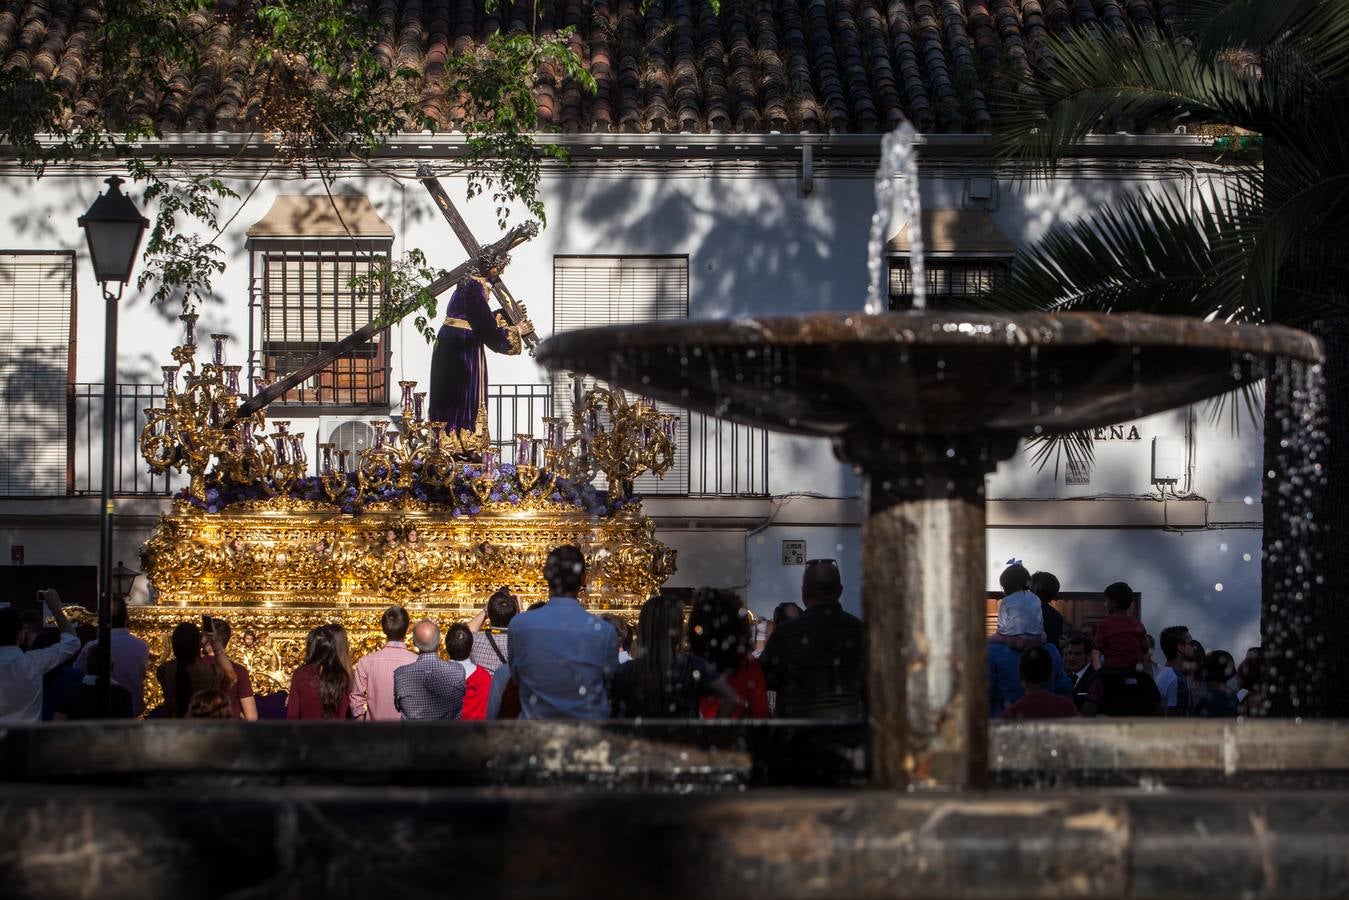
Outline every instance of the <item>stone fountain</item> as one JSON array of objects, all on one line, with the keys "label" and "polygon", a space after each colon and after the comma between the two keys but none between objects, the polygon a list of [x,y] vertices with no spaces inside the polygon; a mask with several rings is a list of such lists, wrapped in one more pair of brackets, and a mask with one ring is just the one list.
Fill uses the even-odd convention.
[{"label": "stone fountain", "polygon": [[647,898],[1040,897],[1339,897],[1349,882],[1349,723],[1143,721],[986,723],[982,624],[984,589],[983,478],[1025,433],[1101,425],[1227,391],[1260,378],[1274,359],[1304,366],[1321,358],[1320,345],[1298,332],[1141,317],[890,314],[690,323],[580,332],[553,338],[539,349],[550,366],[593,373],[651,395],[742,421],[829,438],[866,473],[864,601],[869,644],[868,766],[874,787],[972,787],[993,776],[988,791],[853,790],[857,724],[772,722],[500,722],[396,723],[96,722],[0,728],[0,860],[5,896],[44,898],[71,895],[162,896],[194,887],[235,895],[376,893],[407,882],[408,860],[452,858],[457,891],[490,896],[606,896],[617,885],[638,885]]},{"label": "stone fountain", "polygon": [[539,348],[538,359],[552,369],[586,373],[671,403],[741,423],[832,439],[838,456],[865,474],[862,577],[868,660],[868,778],[874,787],[963,787],[983,785],[988,771],[984,630],[985,600],[984,476],[1013,454],[1021,438],[1108,425],[1217,396],[1264,378],[1274,359],[1317,364],[1323,355],[1317,340],[1293,329],[1207,323],[1196,319],[1073,313],[994,315],[918,312],[879,314],[826,314],[590,329],[551,337]]}]

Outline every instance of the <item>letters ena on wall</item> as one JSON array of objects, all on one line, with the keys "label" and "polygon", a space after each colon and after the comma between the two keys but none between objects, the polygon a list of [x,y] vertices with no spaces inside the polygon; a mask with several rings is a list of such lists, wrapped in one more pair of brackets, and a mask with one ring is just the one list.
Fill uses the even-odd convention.
[{"label": "letters ena on wall", "polygon": [[1094,441],[1142,441],[1138,427],[1134,425],[1117,425],[1092,429],[1091,436]]}]

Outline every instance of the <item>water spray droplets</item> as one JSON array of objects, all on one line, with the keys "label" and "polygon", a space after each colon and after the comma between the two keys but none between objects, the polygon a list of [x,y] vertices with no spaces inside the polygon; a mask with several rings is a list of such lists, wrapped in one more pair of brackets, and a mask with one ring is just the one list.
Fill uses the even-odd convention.
[{"label": "water spray droplets", "polygon": [[1323,561],[1317,555],[1315,503],[1326,497],[1326,477],[1320,462],[1326,456],[1327,438],[1324,404],[1324,377],[1320,368],[1297,361],[1277,360],[1265,389],[1273,392],[1273,423],[1280,438],[1266,472],[1266,502],[1273,505],[1274,518],[1282,524],[1280,536],[1266,543],[1266,579],[1273,585],[1270,612],[1262,638],[1267,666],[1268,698],[1275,710],[1286,710],[1313,703],[1325,687],[1325,676],[1314,655],[1299,652],[1315,638],[1314,606],[1319,602],[1312,575]]},{"label": "water spray droplets", "polygon": [[873,215],[868,251],[869,286],[865,310],[868,314],[880,314],[888,309],[888,274],[886,270],[885,247],[893,221],[907,221],[909,225],[910,265],[912,275],[913,309],[922,310],[926,308],[925,290],[926,286],[921,228],[921,206],[915,147],[917,136],[912,126],[907,121],[884,137],[875,182],[876,211]]}]

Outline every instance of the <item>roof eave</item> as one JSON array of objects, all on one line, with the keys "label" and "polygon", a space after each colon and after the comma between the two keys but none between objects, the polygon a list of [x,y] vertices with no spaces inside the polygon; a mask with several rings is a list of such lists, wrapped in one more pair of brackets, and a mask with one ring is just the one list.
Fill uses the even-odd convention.
[{"label": "roof eave", "polygon": [[[555,144],[566,149],[573,158],[642,158],[665,159],[716,157],[783,159],[808,147],[818,156],[863,158],[879,156],[881,134],[776,133],[754,134],[663,134],[561,133],[541,132],[533,136],[537,142]],[[1224,156],[1210,138],[1185,134],[1140,134],[1091,135],[1075,145],[1069,156],[1087,158],[1109,158],[1188,157],[1211,160]],[[214,156],[224,153],[267,158],[276,153],[275,145],[258,139],[254,134],[223,132],[169,133],[157,139],[141,141],[133,145],[145,151],[187,156]],[[467,153],[467,140],[460,132],[397,135],[386,142],[375,155],[381,158],[452,158]],[[926,134],[920,136],[919,154],[940,158],[992,158],[999,154],[991,134]]]}]

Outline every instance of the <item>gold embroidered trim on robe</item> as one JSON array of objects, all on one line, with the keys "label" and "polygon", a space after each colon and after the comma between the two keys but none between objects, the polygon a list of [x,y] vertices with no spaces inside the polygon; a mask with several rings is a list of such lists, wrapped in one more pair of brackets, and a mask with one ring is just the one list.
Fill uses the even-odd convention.
[{"label": "gold embroidered trim on robe", "polygon": [[[455,429],[444,433],[443,445],[449,453],[478,453],[492,445],[488,428],[487,396],[488,392],[486,355],[483,346],[479,345],[479,402],[473,429]],[[496,325],[506,331],[509,346],[504,355],[519,355],[523,348],[518,328],[509,324],[503,314],[499,311],[494,313]],[[447,327],[472,331],[472,326],[467,320],[447,315],[442,323]],[[490,283],[485,279],[476,275],[471,277],[480,282],[490,298]]]},{"label": "gold embroidered trim on robe", "polygon": [[504,355],[519,355],[522,351],[522,342],[519,330],[517,326],[510,325],[503,314],[499,311],[494,314],[498,327],[505,330],[509,344],[509,348]]}]

